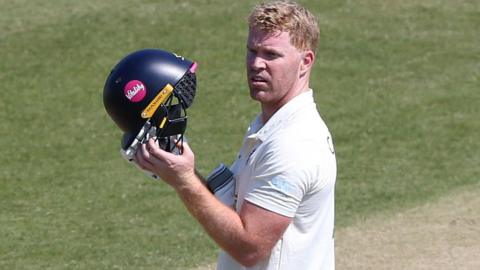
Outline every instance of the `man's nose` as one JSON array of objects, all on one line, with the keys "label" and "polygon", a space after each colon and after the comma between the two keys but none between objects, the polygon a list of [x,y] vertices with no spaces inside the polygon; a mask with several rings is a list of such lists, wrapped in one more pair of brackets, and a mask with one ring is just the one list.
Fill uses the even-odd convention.
[{"label": "man's nose", "polygon": [[265,59],[262,58],[258,56],[250,56],[249,59],[248,63],[249,67],[253,70],[258,70],[265,69],[266,66]]}]

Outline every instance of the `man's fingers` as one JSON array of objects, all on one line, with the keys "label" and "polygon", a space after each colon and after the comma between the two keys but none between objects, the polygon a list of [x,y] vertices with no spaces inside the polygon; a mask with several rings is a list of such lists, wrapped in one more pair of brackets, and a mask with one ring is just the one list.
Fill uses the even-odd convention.
[{"label": "man's fingers", "polygon": [[149,159],[151,159],[151,156],[148,150],[147,151],[146,145],[142,144],[140,149],[136,152],[134,160],[142,169],[151,170],[152,167],[153,169],[153,165]]},{"label": "man's fingers", "polygon": [[149,139],[146,145],[146,147],[148,150],[149,154],[161,160],[166,160],[170,157],[171,153],[167,152],[160,148],[157,142],[153,139]]},{"label": "man's fingers", "polygon": [[187,142],[183,142],[182,146],[183,146],[182,152],[184,154],[182,155],[193,156],[193,152],[191,148],[190,147]]}]

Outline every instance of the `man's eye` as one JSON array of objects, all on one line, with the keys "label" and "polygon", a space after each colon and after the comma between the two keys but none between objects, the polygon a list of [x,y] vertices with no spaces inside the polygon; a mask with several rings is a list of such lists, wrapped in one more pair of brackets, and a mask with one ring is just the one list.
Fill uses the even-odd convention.
[{"label": "man's eye", "polygon": [[267,56],[270,58],[278,58],[280,55],[278,53],[274,52],[267,52]]}]

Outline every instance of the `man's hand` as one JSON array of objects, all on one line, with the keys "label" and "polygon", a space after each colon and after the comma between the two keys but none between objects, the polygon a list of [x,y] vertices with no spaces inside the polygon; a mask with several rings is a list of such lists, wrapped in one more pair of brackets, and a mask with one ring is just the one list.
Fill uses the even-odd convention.
[{"label": "man's hand", "polygon": [[177,190],[188,186],[193,179],[195,179],[194,158],[194,154],[186,142],[183,143],[182,155],[176,155],[165,151],[160,148],[157,142],[151,137],[146,144],[142,144],[141,147],[135,156],[135,162],[143,169],[150,171],[159,176],[167,183]]}]

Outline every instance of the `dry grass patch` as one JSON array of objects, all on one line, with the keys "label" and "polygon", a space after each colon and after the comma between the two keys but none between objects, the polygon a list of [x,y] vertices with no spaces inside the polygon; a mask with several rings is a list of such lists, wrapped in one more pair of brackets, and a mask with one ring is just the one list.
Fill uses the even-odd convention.
[{"label": "dry grass patch", "polygon": [[383,219],[378,217],[370,218],[353,226],[342,229],[337,232],[336,243],[337,269],[353,269],[357,270],[366,269],[453,269],[457,270],[468,269],[480,269],[480,207],[480,186],[476,185],[467,190],[457,191],[434,202],[397,214],[391,218]]}]

